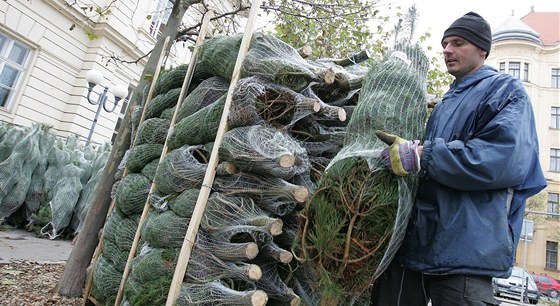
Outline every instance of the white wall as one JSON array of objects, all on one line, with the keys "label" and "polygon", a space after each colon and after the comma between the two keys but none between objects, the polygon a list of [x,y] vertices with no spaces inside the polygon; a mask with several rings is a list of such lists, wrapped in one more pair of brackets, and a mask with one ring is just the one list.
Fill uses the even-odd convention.
[{"label": "white wall", "polygon": [[[7,109],[0,109],[0,120],[29,127],[34,121],[50,124],[63,136],[73,132],[86,138],[98,107],[86,101],[87,90],[86,73],[91,69],[100,70],[106,78],[102,85],[130,84],[135,86],[147,59],[140,60],[137,64],[122,64],[108,61],[109,56],[113,55],[131,62],[136,61],[151,49],[155,41],[144,28],[150,24],[146,16],[153,5],[152,1],[141,1],[125,0],[116,2],[116,7],[111,8],[111,14],[100,18],[94,13],[88,17],[78,10],[65,6],[65,0],[36,0],[32,1],[0,1],[0,30],[6,34],[30,47],[33,51],[27,70],[23,76],[14,103]],[[102,110],[92,140],[100,142],[111,138],[122,104],[121,101],[113,114]],[[97,86],[92,96],[95,103],[102,88]],[[104,6],[112,1],[97,1],[96,5]],[[97,34],[97,39],[90,39],[86,32]],[[94,23],[86,19],[91,16],[95,17]],[[110,93],[108,99],[113,102],[113,97]],[[74,30],[69,29],[74,24]]]}]

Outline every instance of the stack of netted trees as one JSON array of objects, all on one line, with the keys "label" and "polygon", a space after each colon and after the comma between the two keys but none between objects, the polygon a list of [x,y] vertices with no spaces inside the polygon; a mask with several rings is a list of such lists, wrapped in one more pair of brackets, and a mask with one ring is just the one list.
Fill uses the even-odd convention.
[{"label": "stack of netted trees", "polygon": [[[319,303],[318,273],[310,258],[305,263],[294,260],[293,249],[299,250],[298,234],[301,222],[298,215],[310,200],[327,166],[342,148],[348,120],[355,106],[367,69],[357,65],[342,66],[329,60],[310,61],[302,58],[294,48],[272,37],[258,33],[253,36],[250,48],[241,70],[241,78],[234,86],[226,131],[219,149],[219,164],[177,302],[178,305],[297,305],[302,303],[314,305]],[[131,264],[124,291],[123,303],[133,305],[160,305],[165,301],[190,219],[202,184],[219,125],[242,35],[214,37],[206,41],[202,47],[192,83],[179,109],[175,110],[179,90],[187,70],[185,65],[163,73],[155,86],[153,99],[146,104],[145,119],[135,131],[135,141],[124,162],[129,172],[114,185],[116,207],[104,226],[101,256],[92,262],[93,284],[92,297],[104,304],[114,303],[128,255],[144,204],[148,202],[152,208],[141,228],[139,247]],[[176,124],[167,136],[172,115],[176,114]],[[159,163],[166,138],[169,151]],[[154,192],[149,192],[152,181],[155,185]]]},{"label": "stack of netted trees", "polygon": [[93,193],[109,154],[110,144],[101,146],[90,144],[79,144],[77,136],[71,135],[65,140],[57,138],[50,126],[39,123],[27,128],[4,123],[0,123],[0,224],[5,221],[17,227],[24,227],[53,239],[63,234],[73,235],[80,231],[86,214],[90,206]]}]

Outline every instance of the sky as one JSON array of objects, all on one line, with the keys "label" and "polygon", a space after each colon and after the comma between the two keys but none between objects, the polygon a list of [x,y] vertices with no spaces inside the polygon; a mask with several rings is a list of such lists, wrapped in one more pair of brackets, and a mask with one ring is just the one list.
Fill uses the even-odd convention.
[{"label": "sky", "polygon": [[470,11],[476,12],[488,21],[492,30],[504,23],[512,15],[520,19],[531,11],[532,5],[535,12],[560,12],[560,1],[556,0],[474,0],[452,1],[430,0],[381,0],[386,3],[393,3],[397,6],[401,6],[401,10],[404,12],[415,3],[419,14],[418,27],[416,37],[426,32],[430,32],[432,36],[427,44],[431,45],[435,51],[442,51],[440,45],[441,37],[449,25],[454,21]]}]

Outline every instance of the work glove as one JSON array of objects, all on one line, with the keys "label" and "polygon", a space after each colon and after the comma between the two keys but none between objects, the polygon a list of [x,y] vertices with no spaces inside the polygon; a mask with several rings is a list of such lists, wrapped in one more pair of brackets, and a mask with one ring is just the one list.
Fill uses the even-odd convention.
[{"label": "work glove", "polygon": [[390,145],[381,152],[381,157],[385,164],[385,165],[390,172],[399,176],[405,176],[411,173],[417,173],[420,169],[420,158],[418,152],[418,147],[419,141],[417,140],[412,141],[406,140],[395,135],[383,132],[378,129],[375,133],[377,137],[388,145]]}]

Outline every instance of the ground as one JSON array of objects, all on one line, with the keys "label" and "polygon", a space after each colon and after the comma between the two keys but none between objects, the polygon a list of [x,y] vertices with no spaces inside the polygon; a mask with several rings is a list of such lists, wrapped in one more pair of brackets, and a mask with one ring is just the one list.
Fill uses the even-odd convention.
[{"label": "ground", "polygon": [[64,265],[72,249],[71,241],[65,240],[52,240],[35,237],[33,233],[0,225],[0,306],[41,306],[48,305],[67,306],[82,305],[82,298],[72,298],[62,297],[56,293],[56,287],[64,269]]},{"label": "ground", "polygon": [[5,306],[28,305],[39,306],[48,305],[67,306],[82,305],[83,297],[75,298],[62,297],[56,293],[56,286],[63,272],[64,264],[60,263],[39,263],[35,261],[19,261],[6,264],[0,264],[0,305]]}]

